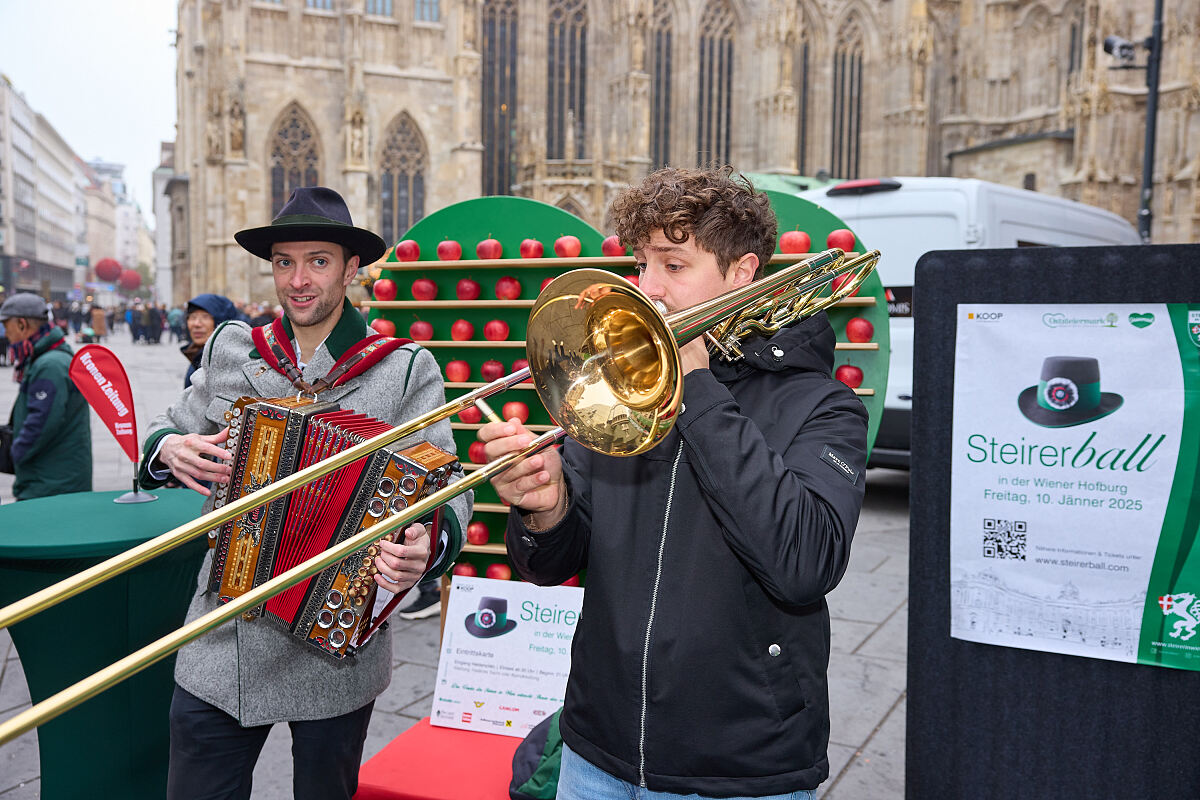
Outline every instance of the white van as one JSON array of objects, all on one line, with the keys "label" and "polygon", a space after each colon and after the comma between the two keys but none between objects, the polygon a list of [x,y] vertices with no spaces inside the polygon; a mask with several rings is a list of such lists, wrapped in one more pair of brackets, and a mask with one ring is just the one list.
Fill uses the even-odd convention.
[{"label": "white van", "polygon": [[848,181],[796,194],[823,207],[844,221],[869,247],[882,253],[877,269],[886,291],[889,306],[891,351],[885,406],[869,466],[908,468],[910,457],[909,439],[913,377],[913,353],[912,290],[915,265],[920,256],[931,250],[1061,246],[1125,245],[1141,243],[1136,230],[1129,222],[1113,213],[1069,200],[973,179],[930,177],[904,177]]}]

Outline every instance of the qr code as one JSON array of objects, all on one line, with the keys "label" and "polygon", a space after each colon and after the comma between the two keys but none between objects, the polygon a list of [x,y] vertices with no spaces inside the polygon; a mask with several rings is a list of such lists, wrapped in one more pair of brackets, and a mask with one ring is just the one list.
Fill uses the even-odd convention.
[{"label": "qr code", "polygon": [[1026,560],[1026,522],[1010,520],[985,518],[983,522],[983,557],[992,558]]}]

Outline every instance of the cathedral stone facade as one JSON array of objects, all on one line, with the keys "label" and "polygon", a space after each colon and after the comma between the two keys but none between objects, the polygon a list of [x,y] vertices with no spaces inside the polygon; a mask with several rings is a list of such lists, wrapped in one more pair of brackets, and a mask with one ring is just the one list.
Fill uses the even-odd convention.
[{"label": "cathedral stone facade", "polygon": [[[245,253],[232,241],[235,230],[268,222],[296,185],[327,184],[344,194],[356,221],[394,241],[420,217],[455,202],[486,194],[518,194],[559,205],[604,230],[606,209],[614,193],[658,166],[730,163],[745,171],[845,177],[936,175],[976,177],[1080,200],[1135,219],[1139,201],[1146,99],[1145,70],[1117,70],[1101,44],[1112,33],[1139,42],[1150,34],[1152,4],[1135,0],[180,0],[178,36],[178,134],[171,194],[176,303],[202,291],[222,292],[236,299],[271,299],[270,267]],[[1168,3],[1164,31],[1153,205],[1155,242],[1200,240],[1200,0]]]}]

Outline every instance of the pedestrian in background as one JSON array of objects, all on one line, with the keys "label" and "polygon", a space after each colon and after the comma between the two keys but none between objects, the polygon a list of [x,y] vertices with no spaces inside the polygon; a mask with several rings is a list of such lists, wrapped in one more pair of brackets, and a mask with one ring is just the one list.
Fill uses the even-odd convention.
[{"label": "pedestrian in background", "polygon": [[185,341],[185,314],[183,309],[178,306],[173,306],[167,313],[167,321],[173,337],[173,342],[180,342]]},{"label": "pedestrian in background", "polygon": [[201,366],[201,358],[204,346],[217,327],[227,321],[236,319],[245,321],[244,315],[239,312],[233,301],[222,295],[207,293],[192,298],[187,305],[186,323],[190,339],[189,343],[181,348],[181,352],[190,362],[185,378],[184,389],[190,386],[193,373]]},{"label": "pedestrian in background", "polygon": [[12,414],[13,438],[11,453],[15,468],[13,494],[19,500],[92,490],[92,459],[89,412],[87,403],[67,374],[73,354],[62,327],[50,324],[46,304],[37,294],[21,293],[12,296],[0,306],[0,316],[7,338],[16,345],[21,354],[14,367],[20,386]]}]

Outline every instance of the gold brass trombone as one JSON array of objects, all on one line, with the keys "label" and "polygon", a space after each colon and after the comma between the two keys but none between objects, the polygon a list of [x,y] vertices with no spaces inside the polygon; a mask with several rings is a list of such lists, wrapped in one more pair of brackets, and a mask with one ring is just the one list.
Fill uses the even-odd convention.
[{"label": "gold brass trombone", "polygon": [[[665,437],[675,421],[683,390],[678,348],[702,334],[721,357],[737,358],[744,338],[770,333],[850,296],[875,267],[880,253],[874,250],[849,261],[837,248],[813,256],[740,289],[666,317],[630,282],[601,270],[577,270],[560,275],[541,293],[530,315],[527,333],[529,367],[490,383],[395,428],[255,492],[0,610],[0,628],[7,627],[262,505],[302,485],[480,402],[485,398],[533,377],[539,397],[559,427],[543,434],[522,450],[502,457],[397,514],[387,518],[0,724],[0,745],[53,718],[167,656],[207,632],[426,514],[569,434],[581,444],[605,455],[628,456],[650,449]],[[840,274],[850,279],[826,296],[820,292]]]}]

